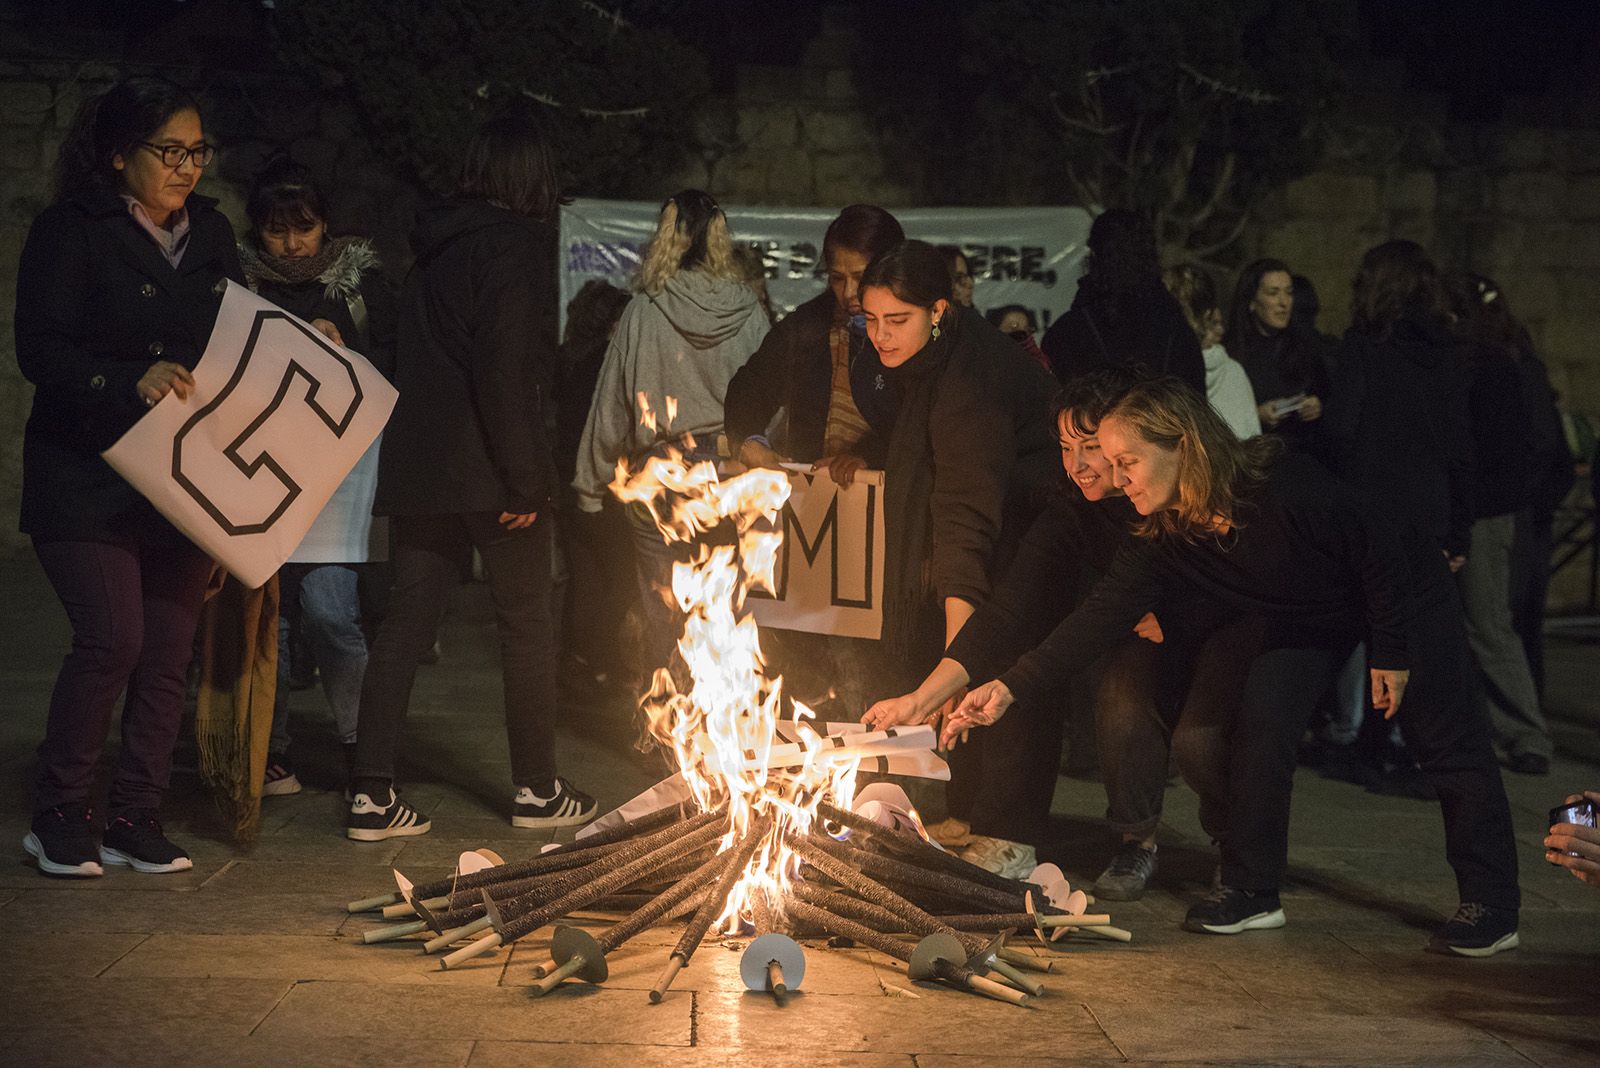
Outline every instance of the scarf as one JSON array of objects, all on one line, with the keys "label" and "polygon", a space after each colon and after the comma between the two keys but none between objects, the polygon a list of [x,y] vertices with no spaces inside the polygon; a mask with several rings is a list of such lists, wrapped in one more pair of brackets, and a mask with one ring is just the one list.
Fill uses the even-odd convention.
[{"label": "scarf", "polygon": [[933,599],[929,571],[931,551],[931,501],[934,477],[931,441],[934,405],[955,345],[957,315],[946,315],[939,336],[898,368],[885,368],[885,374],[900,391],[901,401],[888,445],[885,478],[886,551],[883,637],[896,668],[914,673],[918,680],[931,664],[929,654],[943,648],[943,612]]},{"label": "scarf", "polygon": [[314,281],[323,282],[325,298],[350,300],[358,296],[362,272],[378,265],[378,258],[367,238],[343,237],[326,241],[314,257],[284,258],[268,255],[249,240],[240,243],[239,252],[247,282],[252,290],[258,290],[262,282],[283,285],[300,285]]}]

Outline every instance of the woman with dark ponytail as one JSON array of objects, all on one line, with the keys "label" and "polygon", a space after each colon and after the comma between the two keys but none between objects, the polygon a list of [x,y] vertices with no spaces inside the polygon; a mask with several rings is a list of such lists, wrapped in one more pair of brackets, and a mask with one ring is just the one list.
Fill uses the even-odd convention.
[{"label": "woman with dark ponytail", "polygon": [[[169,392],[184,399],[216,318],[226,280],[243,281],[231,228],[212,200],[193,191],[216,149],[205,137],[195,99],[185,90],[163,79],[139,77],[121,81],[83,107],[57,159],[57,200],[34,221],[19,264],[15,324],[19,367],[37,389],[25,434],[21,524],[70,619],[74,638],[53,690],[35,788],[33,821],[23,844],[45,875],[98,877],[107,863],[129,865],[139,872],[172,872],[193,867],[187,853],[165,837],[155,816],[168,785],[194,634],[212,563],[99,456]],[[106,821],[97,819],[89,800],[118,695],[124,692],[121,751],[108,791]]]}]

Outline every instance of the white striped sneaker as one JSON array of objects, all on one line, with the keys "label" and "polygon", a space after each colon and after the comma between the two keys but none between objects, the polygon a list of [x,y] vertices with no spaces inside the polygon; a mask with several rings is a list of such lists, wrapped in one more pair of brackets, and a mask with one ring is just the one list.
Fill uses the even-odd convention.
[{"label": "white striped sneaker", "polygon": [[346,832],[347,838],[358,841],[380,841],[391,837],[423,835],[431,829],[431,821],[402,800],[391,790],[389,803],[380,806],[367,793],[357,793],[350,807]]},{"label": "white striped sneaker", "polygon": [[598,809],[594,799],[579,791],[563,778],[556,778],[556,794],[550,798],[538,798],[529,787],[520,787],[513,801],[512,826],[519,828],[557,828],[581,825],[590,821]]}]

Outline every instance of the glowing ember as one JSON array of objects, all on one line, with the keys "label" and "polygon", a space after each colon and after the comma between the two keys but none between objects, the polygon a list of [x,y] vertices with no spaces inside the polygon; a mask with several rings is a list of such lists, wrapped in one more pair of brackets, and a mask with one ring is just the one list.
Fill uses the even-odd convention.
[{"label": "glowing ember", "polygon": [[[807,722],[815,713],[794,701],[790,736],[799,739],[796,765],[768,768],[783,707],[781,677],[767,676],[756,624],[745,603],[752,589],[773,590],[773,574],[783,536],[778,516],[791,491],[784,472],[758,468],[723,481],[710,461],[690,464],[675,450],[669,456],[652,458],[634,475],[620,462],[611,489],[620,500],[646,506],[667,543],[685,543],[730,525],[737,544],[698,544],[692,562],[675,564],[671,594],[686,617],[678,648],[690,676],[686,692],[665,666],[655,671],[650,692],[640,701],[652,736],[673,750],[683,776],[702,811],[727,802],[730,822],[721,848],[730,848],[761,814],[773,820],[717,923],[728,932],[764,913],[780,915],[790,879],[800,862],[789,844],[807,833],[824,798],[847,810],[853,799],[859,755],[834,750]],[[657,416],[641,393],[641,419],[653,429]],[[676,400],[666,398],[666,415],[676,415]]]}]

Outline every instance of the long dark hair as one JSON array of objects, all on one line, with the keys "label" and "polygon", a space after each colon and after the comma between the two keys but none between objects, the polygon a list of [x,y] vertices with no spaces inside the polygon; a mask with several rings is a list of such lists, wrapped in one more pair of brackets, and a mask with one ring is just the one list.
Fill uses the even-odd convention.
[{"label": "long dark hair", "polygon": [[943,253],[933,245],[919,240],[905,240],[885,251],[871,261],[863,273],[860,285],[862,290],[875,286],[889,289],[898,300],[911,305],[931,309],[938,300],[952,301],[951,279]]},{"label": "long dark hair", "polygon": [[869,260],[906,239],[903,229],[897,219],[888,211],[878,206],[863,204],[853,204],[844,208],[828,227],[823,242],[824,259],[835,248],[847,249],[861,254]]},{"label": "long dark hair", "polygon": [[1223,344],[1233,352],[1240,340],[1261,333],[1250,309],[1264,277],[1272,273],[1283,273],[1292,279],[1293,275],[1288,265],[1276,258],[1260,258],[1249,263],[1241,270],[1235,285],[1228,313]]},{"label": "long dark hair", "polygon": [[554,153],[540,124],[528,109],[515,105],[485,122],[474,136],[462,160],[457,189],[460,196],[493,202],[521,215],[540,220],[549,220],[563,201]]},{"label": "long dark hair", "polygon": [[326,223],[329,216],[329,203],[321,188],[307,168],[286,155],[277,155],[268,160],[252,181],[246,200],[246,213],[253,231],[258,235],[270,225],[276,223],[292,226],[308,226],[320,221]]},{"label": "long dark hair", "polygon": [[1094,218],[1087,241],[1089,252],[1085,273],[1079,283],[1080,289],[1094,295],[1119,295],[1139,292],[1152,285],[1159,286],[1161,269],[1154,231],[1149,221],[1140,213],[1126,209],[1111,209]]},{"label": "long dark hair", "polygon": [[131,154],[140,142],[149,140],[173,116],[187,110],[199,111],[197,101],[189,92],[171,81],[158,77],[136,76],[121,80],[97,96],[84,100],[57,155],[54,179],[57,200],[79,193],[98,190],[111,191],[120,187],[120,177],[113,165],[113,156]]},{"label": "long dark hair", "polygon": [[1381,340],[1387,338],[1396,322],[1408,316],[1437,320],[1442,318],[1446,307],[1438,269],[1421,246],[1409,240],[1393,240],[1376,246],[1364,254],[1354,282],[1351,313],[1353,329]]}]

